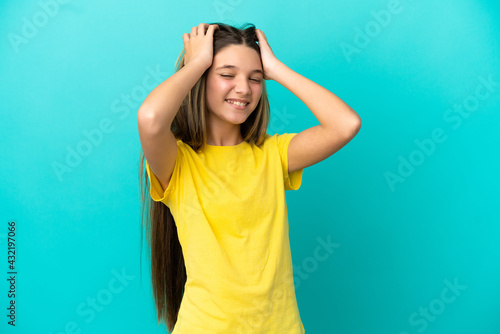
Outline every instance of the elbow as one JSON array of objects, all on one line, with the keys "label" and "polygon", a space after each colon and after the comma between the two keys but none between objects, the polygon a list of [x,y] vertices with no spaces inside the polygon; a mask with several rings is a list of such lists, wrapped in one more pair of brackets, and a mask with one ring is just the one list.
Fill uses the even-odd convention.
[{"label": "elbow", "polygon": [[345,136],[349,138],[353,138],[360,131],[362,122],[361,119],[360,115],[353,110],[353,109],[349,107],[344,114],[342,119],[340,120],[339,125],[342,124],[341,129],[341,133]]},{"label": "elbow", "polygon": [[355,120],[354,122],[353,129],[354,137],[360,131],[362,122],[360,117],[361,116],[357,115]]},{"label": "elbow", "polygon": [[149,128],[151,124],[154,124],[154,114],[151,112],[140,108],[138,112],[137,113],[137,122],[140,128]]},{"label": "elbow", "polygon": [[159,120],[158,116],[154,111],[146,109],[139,109],[137,116],[137,122],[139,127],[142,131],[154,134],[160,133],[164,131],[166,122]]},{"label": "elbow", "polygon": [[353,118],[351,122],[349,122],[349,125],[344,126],[345,132],[345,136],[351,139],[355,137],[359,132],[361,128],[361,124],[362,124],[360,116],[356,114]]},{"label": "elbow", "polygon": [[155,117],[155,113],[150,109],[146,109],[146,108],[141,106],[138,111],[137,114],[137,120],[140,122],[145,122],[152,121]]}]

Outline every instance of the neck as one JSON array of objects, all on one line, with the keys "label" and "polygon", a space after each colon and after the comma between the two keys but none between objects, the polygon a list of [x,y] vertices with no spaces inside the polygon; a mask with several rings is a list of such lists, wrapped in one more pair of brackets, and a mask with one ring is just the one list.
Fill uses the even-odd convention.
[{"label": "neck", "polygon": [[220,123],[216,124],[212,124],[208,123],[210,124],[208,133],[207,144],[217,146],[232,146],[237,145],[244,141],[241,135],[241,124],[231,124],[227,123],[225,124]]}]

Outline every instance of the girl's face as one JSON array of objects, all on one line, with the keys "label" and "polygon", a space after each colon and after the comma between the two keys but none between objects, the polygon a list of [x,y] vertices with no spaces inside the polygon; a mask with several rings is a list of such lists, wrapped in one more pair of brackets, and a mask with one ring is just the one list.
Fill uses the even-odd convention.
[{"label": "girl's face", "polygon": [[[214,57],[212,65],[208,71],[206,85],[206,95],[209,118],[214,122],[214,118],[234,124],[240,124],[244,122],[257,106],[261,96],[263,84],[263,72],[260,54],[255,50],[247,46],[241,45],[229,45],[220,50]],[[240,101],[239,105],[230,102]]]}]

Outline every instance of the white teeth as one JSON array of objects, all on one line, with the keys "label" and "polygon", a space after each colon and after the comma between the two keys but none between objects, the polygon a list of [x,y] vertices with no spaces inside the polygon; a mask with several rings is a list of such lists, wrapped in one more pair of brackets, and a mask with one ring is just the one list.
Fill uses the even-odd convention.
[{"label": "white teeth", "polygon": [[244,102],[239,102],[235,101],[227,100],[227,102],[240,106],[244,106],[248,104]]}]

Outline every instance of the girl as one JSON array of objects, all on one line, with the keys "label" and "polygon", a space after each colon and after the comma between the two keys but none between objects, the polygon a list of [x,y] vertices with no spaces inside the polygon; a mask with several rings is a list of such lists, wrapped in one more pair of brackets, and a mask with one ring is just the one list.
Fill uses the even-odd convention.
[{"label": "girl", "polygon": [[[143,212],[143,226],[147,198],[146,231],[151,254],[152,287],[159,321],[166,321],[168,331],[177,334],[237,333],[296,334],[305,332],[298,310],[294,288],[285,190],[298,190],[301,184],[303,169],[327,158],[343,147],[358,133],[361,123],[359,115],[334,94],[290,69],[274,55],[263,32],[250,23],[238,29],[222,23],[208,24],[201,23],[182,36],[184,47],[176,63],[176,72],[152,91],[140,106],[137,116],[141,147],[140,176]],[[270,112],[266,89],[266,80],[275,80],[305,103],[320,123],[299,133],[267,134]],[[145,158],[147,178],[143,175]]]}]

